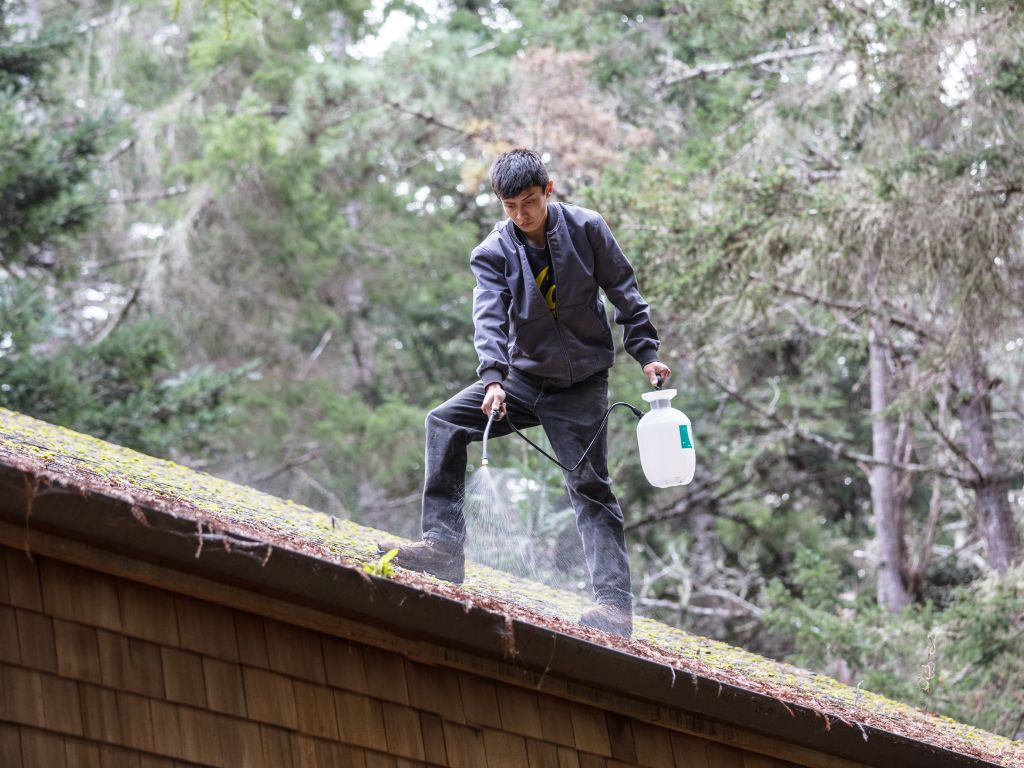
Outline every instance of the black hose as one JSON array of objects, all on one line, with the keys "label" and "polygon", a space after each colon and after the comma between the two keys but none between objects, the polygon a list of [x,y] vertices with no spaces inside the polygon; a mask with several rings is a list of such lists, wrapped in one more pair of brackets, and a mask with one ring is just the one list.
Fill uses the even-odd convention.
[{"label": "black hose", "polygon": [[[622,406],[630,409],[639,421],[645,414],[640,409],[626,402],[616,402],[607,409],[595,434],[574,466],[568,468],[527,437],[508,419],[509,427],[526,442],[565,471],[572,472],[579,468],[588,453],[601,435],[605,428],[611,412],[615,407]],[[484,433],[484,444],[483,465],[487,466],[488,460],[486,450],[486,442],[491,422],[495,415],[493,411]]]}]

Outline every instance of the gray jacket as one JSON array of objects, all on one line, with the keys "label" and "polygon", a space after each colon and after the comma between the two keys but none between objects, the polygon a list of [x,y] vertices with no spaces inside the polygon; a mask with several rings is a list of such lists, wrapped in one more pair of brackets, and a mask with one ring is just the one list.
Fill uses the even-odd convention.
[{"label": "gray jacket", "polygon": [[603,218],[594,211],[563,203],[548,203],[547,235],[557,292],[557,320],[553,315],[537,286],[524,247],[517,237],[510,219],[498,223],[486,239],[471,252],[471,267],[477,282],[473,295],[474,342],[480,362],[477,373],[483,383],[502,382],[511,366],[564,388],[612,366],[616,352],[600,289],[616,308],[615,321],[623,327],[625,350],[643,366],[658,359],[659,335],[650,318],[649,307],[639,292],[635,274]]}]

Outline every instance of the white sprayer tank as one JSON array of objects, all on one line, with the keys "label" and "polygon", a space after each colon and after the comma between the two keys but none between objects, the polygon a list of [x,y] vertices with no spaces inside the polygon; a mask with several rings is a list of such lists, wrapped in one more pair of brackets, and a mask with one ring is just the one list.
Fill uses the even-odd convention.
[{"label": "white sprayer tank", "polygon": [[690,422],[686,415],[671,406],[671,400],[677,393],[675,389],[666,389],[642,394],[643,399],[651,404],[651,410],[642,417],[637,427],[637,434],[642,468],[647,479],[652,485],[663,488],[691,483],[695,470],[695,454]]}]

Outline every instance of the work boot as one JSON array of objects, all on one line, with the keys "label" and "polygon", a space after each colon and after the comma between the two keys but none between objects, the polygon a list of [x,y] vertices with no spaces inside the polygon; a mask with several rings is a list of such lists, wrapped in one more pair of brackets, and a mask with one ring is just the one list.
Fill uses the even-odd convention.
[{"label": "work boot", "polygon": [[378,553],[382,555],[393,549],[397,549],[398,553],[391,562],[396,565],[409,570],[426,573],[446,581],[461,584],[464,579],[464,553],[460,547],[447,547],[442,543],[426,537],[421,541],[414,544],[406,544],[396,541],[378,541]]},{"label": "work boot", "polygon": [[633,625],[631,609],[609,604],[598,604],[597,606],[582,613],[579,624],[620,636],[627,639],[631,636]]}]

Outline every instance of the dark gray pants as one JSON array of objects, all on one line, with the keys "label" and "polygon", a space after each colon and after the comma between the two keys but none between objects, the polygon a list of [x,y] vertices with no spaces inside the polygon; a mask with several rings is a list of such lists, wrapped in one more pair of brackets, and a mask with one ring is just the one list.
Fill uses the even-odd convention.
[{"label": "dark gray pants", "polygon": [[[487,420],[480,408],[484,397],[484,384],[476,382],[430,412],[426,419],[425,477],[422,512],[423,537],[434,539],[450,547],[463,547],[467,526],[463,514],[468,444],[482,439]],[[607,466],[607,434],[605,430],[577,471],[563,472],[586,557],[596,602],[631,608],[630,574],[624,539],[623,514],[612,491]],[[559,461],[568,467],[576,463],[594,435],[608,406],[608,377],[604,371],[570,387],[562,389],[545,384],[543,380],[512,368],[504,383],[507,413],[518,429],[542,425]],[[490,438],[509,434],[508,419],[493,422]]]}]

